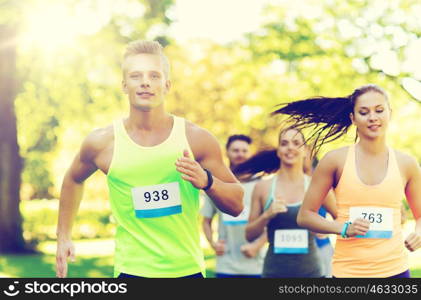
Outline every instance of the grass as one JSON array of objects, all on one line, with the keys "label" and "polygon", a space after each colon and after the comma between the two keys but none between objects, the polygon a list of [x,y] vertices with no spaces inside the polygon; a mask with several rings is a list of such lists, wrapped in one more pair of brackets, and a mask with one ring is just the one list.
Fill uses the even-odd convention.
[{"label": "grass", "polygon": [[[112,239],[95,239],[93,240],[85,240],[75,241],[76,255],[76,262],[69,264],[68,278],[108,278],[113,277],[113,257],[114,243]],[[29,278],[50,278],[55,277],[55,260],[56,242],[43,242],[38,246],[39,254],[23,255],[4,255],[0,256],[0,277]],[[206,273],[206,277],[214,277],[215,255],[211,253],[211,249],[204,249],[207,268]]]},{"label": "grass", "polygon": [[[113,276],[113,241],[110,239],[102,240],[90,240],[76,241],[75,244],[77,253],[76,262],[69,264],[69,272],[68,277],[73,278],[108,278]],[[45,242],[40,244],[39,250],[43,253],[28,255],[6,255],[0,256],[0,277],[31,278],[44,278],[55,277],[55,242]],[[410,254],[411,276],[421,278],[421,250]],[[209,278],[215,277],[214,273],[215,267],[215,256],[209,248],[204,249],[206,264],[206,277]]]},{"label": "grass", "polygon": [[[108,278],[113,276],[113,259],[114,243],[112,239],[75,240],[76,254],[76,263],[69,263],[69,270],[68,277],[75,278],[87,278],[91,277],[104,278]],[[40,254],[22,255],[4,255],[0,256],[0,277],[31,278],[40,278],[55,277],[55,259],[56,243],[51,241],[39,243],[38,249]],[[210,278],[214,277],[215,264],[216,260],[215,255],[206,242],[202,241],[202,246],[204,250],[206,265],[206,276]],[[421,248],[417,251],[409,254],[409,263],[412,277],[421,278]],[[404,227],[405,237],[414,227],[414,222],[407,222]]]},{"label": "grass", "polygon": [[[77,253],[76,262],[69,264],[68,277],[75,278],[99,277],[104,278],[113,276],[113,253],[112,240],[83,240],[81,241],[76,241],[75,245]],[[25,255],[6,255],[0,257],[0,276],[7,277],[16,277],[20,278],[25,277],[31,278],[38,277],[46,278],[55,277],[55,260],[56,242],[42,242],[38,248],[41,254]]]},{"label": "grass", "polygon": [[[6,277],[31,278],[44,278],[55,277],[55,255],[50,255],[40,254],[38,255],[24,255],[20,256],[14,255],[4,256],[0,258],[0,263],[2,266],[0,276]],[[112,261],[112,257],[100,258],[93,257],[91,258],[81,258],[70,265],[68,277],[74,278],[81,277],[85,278],[90,277],[112,277],[113,272]]]}]

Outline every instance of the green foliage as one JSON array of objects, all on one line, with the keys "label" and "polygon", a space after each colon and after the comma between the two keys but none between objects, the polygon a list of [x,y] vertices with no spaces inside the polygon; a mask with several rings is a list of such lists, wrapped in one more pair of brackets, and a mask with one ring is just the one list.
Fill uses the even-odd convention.
[{"label": "green foliage", "polygon": [[[56,234],[58,215],[58,200],[49,200],[44,199],[40,200],[23,201],[21,204],[21,210],[24,220],[23,228],[25,240],[32,244],[56,239]],[[72,238],[77,239],[110,238],[114,236],[115,229],[115,225],[112,221],[110,210],[104,205],[98,204],[91,205],[82,205],[78,213],[72,232]]]},{"label": "green foliage", "polygon": [[[385,88],[390,96],[393,113],[388,139],[392,145],[421,159],[420,132],[409,129],[417,123],[421,108],[404,90],[398,77],[409,74],[404,73],[394,76],[386,74],[372,63],[372,57],[397,42],[396,34],[392,34],[399,25],[396,20],[403,15],[413,16],[415,11],[415,1],[352,1],[348,2],[338,1],[304,1],[299,4],[292,2],[283,2],[268,8],[267,23],[257,32],[248,34],[245,41],[223,46],[197,40],[193,48],[174,44],[167,49],[173,66],[173,88],[168,100],[168,109],[210,130],[223,144],[228,135],[240,132],[251,135],[255,139],[257,149],[271,145],[275,147],[278,125],[283,120],[269,117],[276,104],[318,95],[335,96],[346,96],[359,86],[369,83],[375,83]],[[353,132],[348,137],[321,148],[320,157],[330,150],[353,142]],[[409,21],[401,18],[402,24],[401,33],[410,38],[412,34],[407,28]],[[374,38],[384,42],[389,41],[385,49],[373,42]],[[405,46],[396,49],[400,54],[405,51]],[[308,16],[307,11],[314,11]]]},{"label": "green foliage", "polygon": [[19,20],[21,16],[23,3],[21,1],[5,0],[0,0],[0,25],[5,24],[18,24],[18,20]]},{"label": "green foliage", "polygon": [[[107,126],[115,119],[128,114],[127,96],[121,92],[121,58],[127,41],[140,38],[159,38],[166,46],[166,52],[170,59],[172,72],[172,86],[166,105],[170,112],[183,116],[213,133],[223,145],[229,135],[236,133],[250,134],[254,140],[254,150],[276,145],[277,132],[282,119],[268,116],[278,103],[318,95],[341,96],[350,94],[354,88],[367,83],[377,83],[389,92],[393,111],[389,132],[389,144],[415,156],[421,161],[421,132],[412,129],[419,123],[421,107],[401,86],[401,77],[416,76],[414,69],[401,67],[398,75],[389,75],[373,64],[373,57],[380,51],[389,49],[396,52],[401,63],[405,62],[408,45],[417,39],[421,30],[417,18],[417,0],[382,1],[303,1],[299,3],[283,1],[269,7],[266,12],[266,21],[262,28],[245,36],[243,40],[223,46],[202,39],[181,45],[165,36],[170,23],[173,1],[125,0],[133,9],[127,12],[114,12],[96,33],[78,37],[73,44],[52,53],[43,47],[20,48],[18,63],[19,76],[22,82],[16,104],[20,150],[25,162],[22,182],[33,187],[24,197],[57,197],[61,178],[79,148],[84,137],[95,128]],[[350,132],[348,137],[321,148],[320,157],[332,149],[352,142],[354,133]],[[21,5],[20,9],[29,16],[33,5]],[[101,1],[91,0],[93,7],[100,7]],[[68,0],[75,8],[82,1]]]},{"label": "green foliage", "polygon": [[[60,172],[69,165],[69,161],[74,157],[84,137],[95,128],[107,126],[118,116],[119,112],[127,111],[127,104],[121,89],[121,71],[120,67],[124,46],[130,39],[147,38],[155,38],[163,32],[151,30],[162,23],[165,28],[170,22],[165,13],[172,5],[173,0],[159,1],[149,1],[125,0],[119,2],[120,7],[126,6],[126,10],[112,10],[107,20],[97,32],[80,36],[72,44],[53,51],[45,45],[19,45],[18,70],[21,83],[20,91],[15,102],[21,155],[24,159],[23,182],[32,186],[31,193],[23,195],[28,198],[47,197],[57,197],[56,174],[51,171],[55,169],[54,160],[64,152],[72,153],[66,165],[61,166]],[[20,12],[25,16],[24,20],[29,20],[35,7],[45,4],[41,1],[33,0],[19,6]],[[81,136],[76,145],[70,145],[63,139],[69,129],[79,132]],[[69,13],[73,12],[78,6],[83,6],[85,1],[75,0],[68,0],[59,4],[66,5]],[[90,7],[99,9],[105,1],[91,0]],[[2,1],[0,4],[16,7],[9,1]]]}]

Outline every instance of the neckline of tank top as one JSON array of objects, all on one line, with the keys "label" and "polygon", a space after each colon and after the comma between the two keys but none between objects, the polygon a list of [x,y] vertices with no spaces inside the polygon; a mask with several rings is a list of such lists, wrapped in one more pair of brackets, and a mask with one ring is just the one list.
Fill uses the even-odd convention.
[{"label": "neckline of tank top", "polygon": [[356,148],[356,144],[353,145],[354,149],[354,156],[352,162],[353,160],[354,170],[355,174],[359,183],[366,187],[370,187],[371,188],[381,186],[389,176],[389,174],[391,167],[391,151],[390,147],[387,146],[388,153],[387,164],[387,168],[385,174],[380,182],[376,184],[370,185],[372,184],[367,184],[364,182],[363,181],[359,175],[357,165],[357,161],[356,163],[357,157]]},{"label": "neckline of tank top", "polygon": [[[308,188],[309,182],[310,184],[311,177],[305,174],[304,175],[304,187],[305,189],[304,194],[305,194]],[[299,206],[304,202],[302,201],[297,201],[299,202],[289,203],[284,204],[288,207],[294,207]],[[274,195],[276,191],[277,182],[275,182],[275,186],[273,190],[273,194],[272,197],[276,196]],[[275,181],[276,181],[276,177],[279,175],[275,175],[273,179]],[[272,201],[274,200],[273,198]]]},{"label": "neckline of tank top", "polygon": [[124,121],[122,118],[120,121],[120,125],[122,129],[123,133],[128,140],[135,146],[140,148],[141,149],[154,149],[164,145],[168,143],[173,137],[175,133],[176,125],[176,116],[172,115],[170,115],[173,119],[173,123],[170,134],[166,137],[167,138],[160,143],[152,146],[143,146],[135,142],[129,135],[124,125]]}]

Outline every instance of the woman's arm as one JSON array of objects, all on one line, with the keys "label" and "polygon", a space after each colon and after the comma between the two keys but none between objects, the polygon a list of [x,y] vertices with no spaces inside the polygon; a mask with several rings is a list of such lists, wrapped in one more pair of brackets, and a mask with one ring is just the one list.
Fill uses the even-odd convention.
[{"label": "woman's arm", "polygon": [[416,222],[414,231],[407,237],[405,241],[405,245],[410,251],[414,251],[421,247],[421,171],[420,167],[416,161],[413,157],[408,157],[407,162],[408,178],[405,190],[406,197]]},{"label": "woman's arm", "polygon": [[264,195],[264,191],[266,183],[264,179],[256,184],[253,190],[251,206],[250,210],[249,221],[246,227],[246,239],[251,242],[260,236],[263,232],[269,220],[262,214],[263,210],[262,199],[262,192]]},{"label": "woman's arm", "polygon": [[[311,184],[306,193],[304,200],[297,217],[297,222],[300,226],[319,233],[326,233],[341,234],[344,223],[335,220],[331,221],[324,218],[318,214],[319,208],[327,198],[328,206],[332,206],[328,203],[333,201],[328,195],[329,191],[333,187],[334,177],[338,165],[337,154],[337,150],[328,153],[320,162],[313,173]],[[369,221],[362,219],[356,219],[348,228],[346,233],[348,236],[365,235],[369,228]],[[331,214],[335,217],[337,212],[332,208]]]},{"label": "woman's arm", "polygon": [[267,210],[264,210],[265,203],[270,186],[267,181],[261,181],[255,185],[252,196],[252,202],[248,225],[246,227],[246,239],[251,242],[260,236],[264,231],[268,223],[272,218],[278,214],[286,211],[286,207],[284,202],[280,199],[274,199],[270,206]]},{"label": "woman's arm", "polygon": [[337,217],[337,211],[336,200],[334,194],[332,190],[330,190],[327,195],[322,204],[330,215],[331,215],[333,219],[336,219]]}]

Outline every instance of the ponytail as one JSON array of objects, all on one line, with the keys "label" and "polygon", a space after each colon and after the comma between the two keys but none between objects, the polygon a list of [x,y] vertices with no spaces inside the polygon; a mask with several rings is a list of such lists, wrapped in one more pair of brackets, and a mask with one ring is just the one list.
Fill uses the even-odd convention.
[{"label": "ponytail", "polygon": [[246,161],[240,164],[234,168],[233,172],[238,176],[247,174],[252,175],[262,172],[269,174],[275,172],[279,169],[281,161],[277,155],[277,149],[272,149],[270,150],[264,150],[254,155]]},{"label": "ponytail", "polygon": [[303,100],[296,101],[286,104],[281,104],[278,106],[283,106],[272,113],[272,115],[281,114],[289,115],[286,122],[292,122],[296,128],[302,130],[308,128],[314,128],[313,133],[305,140],[307,141],[314,138],[314,150],[316,154],[323,144],[337,139],[344,135],[352,124],[349,115],[352,113],[354,105],[349,97],[340,97],[336,98],[322,97],[316,97]]},{"label": "ponytail", "polygon": [[313,144],[312,155],[317,153],[322,145],[335,140],[346,134],[352,123],[349,113],[353,113],[354,107],[358,97],[370,91],[376,92],[381,94],[388,98],[386,92],[378,86],[373,84],[368,84],[354,90],[352,94],[346,97],[338,97],[334,98],[326,97],[315,97],[278,105],[280,108],[271,113],[272,115],[283,114],[288,115],[286,122],[292,122],[296,128],[302,130],[308,128],[312,128],[312,132],[306,141],[313,139]]}]

